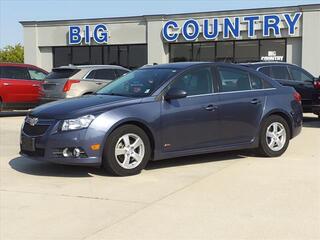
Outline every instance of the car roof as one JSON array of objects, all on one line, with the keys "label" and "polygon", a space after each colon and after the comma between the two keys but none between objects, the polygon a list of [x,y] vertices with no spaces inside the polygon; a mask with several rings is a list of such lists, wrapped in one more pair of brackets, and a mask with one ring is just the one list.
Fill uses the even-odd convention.
[{"label": "car roof", "polygon": [[187,69],[187,68],[195,66],[208,65],[231,66],[231,65],[234,66],[239,67],[240,65],[235,64],[231,63],[215,62],[177,62],[173,63],[164,64],[154,65],[146,65],[140,68],[145,69],[183,69]]},{"label": "car roof", "polygon": [[66,66],[62,66],[54,68],[53,69],[84,69],[119,69],[130,70],[121,66],[115,65],[68,65]]},{"label": "car roof", "polygon": [[264,66],[269,66],[280,65],[289,66],[287,65],[292,66],[297,66],[297,65],[284,62],[253,62],[251,63],[241,63],[240,65],[256,68]]}]

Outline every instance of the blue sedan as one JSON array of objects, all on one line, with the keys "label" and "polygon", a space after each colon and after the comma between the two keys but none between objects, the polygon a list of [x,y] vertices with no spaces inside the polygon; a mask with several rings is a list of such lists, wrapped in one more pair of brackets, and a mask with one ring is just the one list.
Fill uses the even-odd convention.
[{"label": "blue sedan", "polygon": [[157,160],[175,157],[239,149],[258,149],[263,156],[278,157],[286,151],[290,139],[299,134],[302,124],[301,96],[291,87],[282,86],[265,75],[245,67],[232,64],[192,62],[194,63],[176,63],[142,67],[122,77],[103,88],[93,95],[54,102],[37,107],[26,117],[21,133],[21,154],[33,159],[64,164],[101,166],[113,174],[123,176],[138,174],[145,167],[149,160]]}]

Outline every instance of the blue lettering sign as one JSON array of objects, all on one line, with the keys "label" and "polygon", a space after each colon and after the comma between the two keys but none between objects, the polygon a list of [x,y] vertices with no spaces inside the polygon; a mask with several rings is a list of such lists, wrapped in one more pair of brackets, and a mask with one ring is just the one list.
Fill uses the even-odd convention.
[{"label": "blue lettering sign", "polygon": [[168,32],[169,28],[174,28],[172,29],[176,30],[178,29],[178,25],[175,21],[169,20],[171,21],[167,21],[165,25],[163,27],[162,34],[165,40],[169,42],[177,40],[177,39],[179,35],[178,33],[170,33]]},{"label": "blue lettering sign", "polygon": [[82,38],[80,33],[81,31],[80,27],[76,26],[69,26],[69,44],[77,44],[81,43]]},{"label": "blue lettering sign", "polygon": [[[200,27],[198,22],[197,21],[193,19],[188,19],[184,24],[182,28],[182,33],[184,37],[187,41],[192,41],[197,39],[199,35],[200,31]],[[193,29],[192,33],[188,33],[189,26],[190,27],[194,28]]]},{"label": "blue lettering sign", "polygon": [[203,35],[205,39],[209,40],[213,40],[217,38],[219,33],[218,28],[218,19],[214,18],[213,20],[212,27],[212,31],[210,34],[209,29],[209,21],[208,19],[204,19],[203,24]]},{"label": "blue lettering sign", "polygon": [[238,38],[240,35],[240,19],[239,17],[235,17],[234,19],[234,23],[233,24],[229,17],[224,19],[224,23],[223,38],[229,38],[229,33],[231,33],[232,34],[234,38]]},{"label": "blue lettering sign", "polygon": [[85,42],[86,44],[90,44],[90,27],[91,26],[87,25],[85,27]]},{"label": "blue lettering sign", "polygon": [[258,16],[246,16],[248,17],[244,17],[243,20],[248,23],[248,37],[250,37],[250,38],[255,36],[255,31],[254,27],[255,21],[257,21],[261,18]]},{"label": "blue lettering sign", "polygon": [[93,38],[95,42],[99,44],[106,43],[108,42],[108,34],[106,25],[102,24],[99,24],[95,26],[93,33]]},{"label": "blue lettering sign", "polygon": [[302,14],[302,13],[299,12],[294,14],[293,19],[291,18],[290,14],[283,14],[285,20],[287,24],[289,29],[288,33],[290,34],[288,35],[294,35],[295,33],[295,27]]},{"label": "blue lettering sign", "polygon": [[264,15],[263,32],[263,36],[268,37],[266,36],[270,36],[270,30],[273,30],[275,36],[280,36],[280,30],[279,26],[280,20],[279,16],[275,15],[266,15],[265,17]]}]

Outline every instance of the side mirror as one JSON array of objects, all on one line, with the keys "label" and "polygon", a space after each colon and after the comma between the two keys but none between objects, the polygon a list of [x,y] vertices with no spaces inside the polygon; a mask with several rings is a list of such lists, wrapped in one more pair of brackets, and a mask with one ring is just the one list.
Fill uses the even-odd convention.
[{"label": "side mirror", "polygon": [[173,88],[169,90],[166,94],[164,98],[166,99],[164,100],[167,100],[178,99],[187,97],[187,92],[183,90],[174,88]]}]

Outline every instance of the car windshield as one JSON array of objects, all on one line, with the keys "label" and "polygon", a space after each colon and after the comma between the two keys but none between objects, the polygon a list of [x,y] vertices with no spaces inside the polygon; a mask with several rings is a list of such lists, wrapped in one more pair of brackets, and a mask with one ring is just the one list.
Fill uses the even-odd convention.
[{"label": "car windshield", "polygon": [[125,75],[114,81],[105,87],[96,92],[96,94],[101,95],[117,95],[131,97],[145,97],[150,96],[166,81],[177,73],[177,69],[156,69],[139,69]]}]

